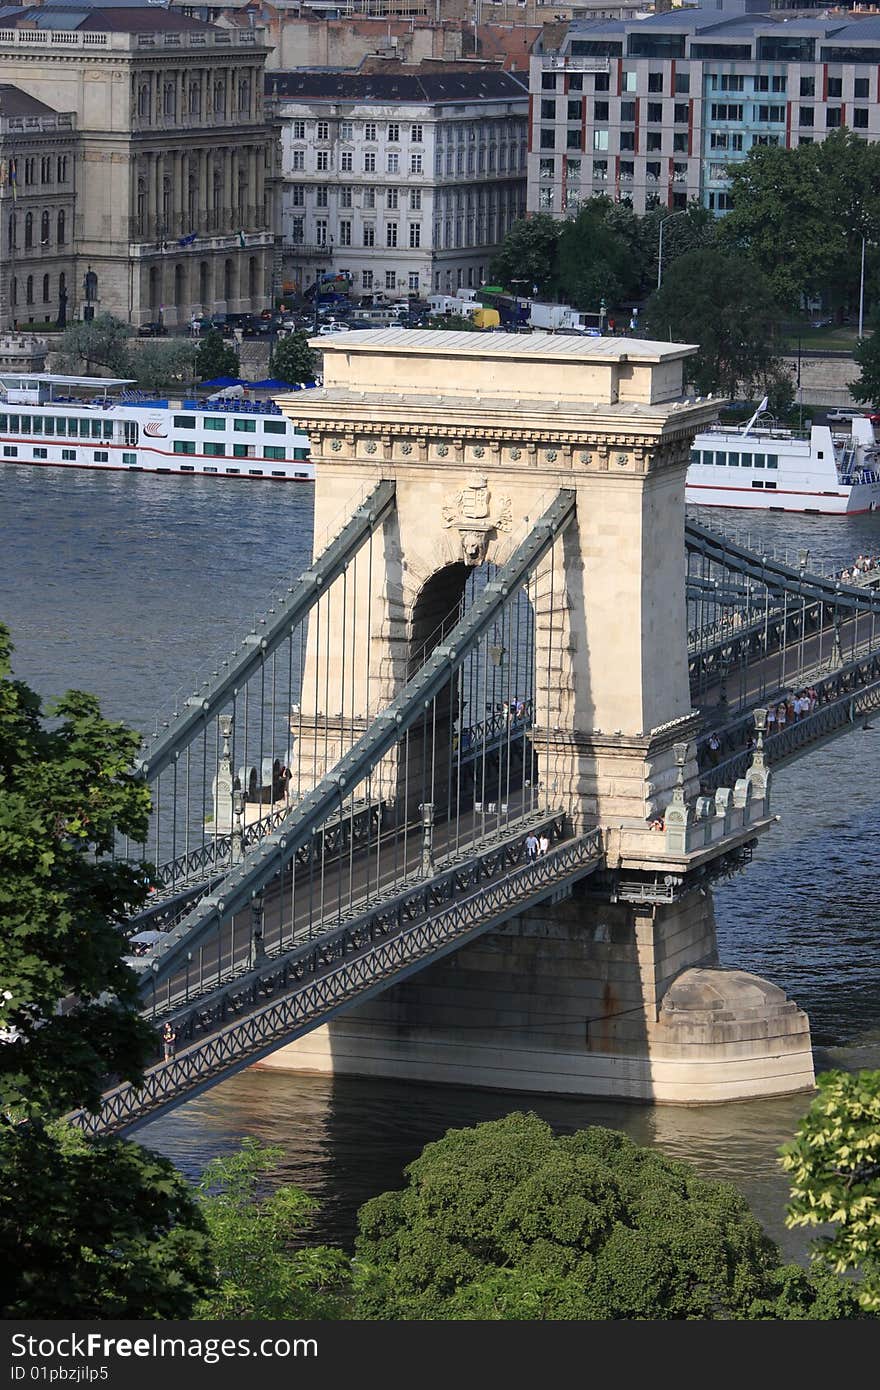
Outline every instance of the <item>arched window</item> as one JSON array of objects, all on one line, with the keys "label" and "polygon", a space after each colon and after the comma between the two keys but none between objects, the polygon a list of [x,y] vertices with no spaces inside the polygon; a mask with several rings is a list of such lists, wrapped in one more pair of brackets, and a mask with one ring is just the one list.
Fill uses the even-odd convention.
[{"label": "arched window", "polygon": [[66,274],[62,271],[59,276],[59,296],[66,294]]},{"label": "arched window", "polygon": [[137,181],[137,231],[140,236],[147,236],[147,184],[145,178],[139,177]]},{"label": "arched window", "polygon": [[163,108],[165,116],[174,116],[176,113],[176,87],[174,83],[168,82],[164,84],[163,99]]},{"label": "arched window", "polygon": [[11,290],[12,303],[14,306],[18,304],[18,284],[17,277],[12,277]]},{"label": "arched window", "polygon": [[191,232],[196,230],[198,213],[198,186],[196,174],[190,174],[188,178],[187,187],[187,218],[188,230]]},{"label": "arched window", "polygon": [[174,274],[174,297],[178,312],[182,312],[188,300],[186,285],[186,271],[184,265],[176,264]]},{"label": "arched window", "polygon": [[50,278],[49,274],[44,274],[42,285],[42,299],[43,303],[48,303],[50,300]]},{"label": "arched window", "polygon": [[58,214],[57,219],[57,231],[56,240],[59,247],[66,245],[66,222],[65,213],[62,209]]},{"label": "arched window", "polygon": [[239,112],[247,113],[249,111],[250,97],[250,84],[248,79],[241,79],[238,85],[238,106]]},{"label": "arched window", "polygon": [[25,250],[32,249],[33,245],[33,215],[29,210],[25,217],[24,242],[24,246]]},{"label": "arched window", "polygon": [[149,83],[145,83],[140,86],[138,96],[138,115],[142,118],[149,119],[151,106],[151,92]]},{"label": "arched window", "polygon": [[149,299],[150,309],[156,311],[160,305],[159,271],[157,266],[151,266],[149,273]]},{"label": "arched window", "polygon": [[258,263],[256,257],[250,257],[248,269],[248,293],[251,300],[256,299],[258,292]]},{"label": "arched window", "polygon": [[190,85],[189,92],[189,114],[200,114],[201,102],[201,87],[199,82],[194,82]]},{"label": "arched window", "polygon": [[26,282],[26,302],[28,305],[32,305],[34,301],[34,279],[33,275],[28,275]]},{"label": "arched window", "polygon": [[199,297],[200,303],[204,311],[208,312],[210,308],[209,301],[209,266],[207,262],[202,261],[199,267]]},{"label": "arched window", "polygon": [[225,116],[226,112],[225,89],[225,84],[221,81],[216,81],[214,88],[214,114]]},{"label": "arched window", "polygon": [[41,218],[41,234],[40,236],[41,246],[45,247],[49,245],[50,237],[50,215],[48,211],[43,211]]},{"label": "arched window", "polygon": [[17,232],[16,221],[14,215],[10,215],[8,222],[8,231],[7,244],[9,251],[17,246],[16,230]]},{"label": "arched window", "polygon": [[57,182],[60,184],[67,183],[68,156],[58,156],[57,163]]},{"label": "arched window", "polygon": [[228,304],[233,299],[234,269],[233,261],[227,257],[224,264],[224,297]]}]

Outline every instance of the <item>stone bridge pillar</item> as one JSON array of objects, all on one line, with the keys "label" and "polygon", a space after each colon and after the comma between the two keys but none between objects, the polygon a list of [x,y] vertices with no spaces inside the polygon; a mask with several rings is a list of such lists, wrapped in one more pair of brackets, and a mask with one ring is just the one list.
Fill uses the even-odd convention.
[{"label": "stone bridge pillar", "polygon": [[[675,772],[671,746],[693,730],[687,670],[683,491],[691,438],[716,414],[713,403],[682,400],[683,372],[691,347],[632,339],[584,339],[554,335],[485,335],[401,330],[393,334],[353,333],[322,340],[324,387],[280,402],[310,438],[317,471],[315,515],[316,549],[364,491],[381,478],[395,479],[398,503],[356,585],[334,592],[310,629],[301,711],[302,749],[319,777],[402,687],[411,655],[437,619],[454,607],[470,566],[503,561],[561,488],[576,490],[578,515],[537,576],[535,626],[536,709],[533,736],[546,800],[565,809],[574,827],[650,818],[669,795]],[[369,659],[354,646],[369,641]]]},{"label": "stone bridge pillar", "polygon": [[[699,724],[688,693],[683,490],[691,440],[716,415],[714,403],[682,399],[689,346],[627,339],[400,331],[325,337],[323,388],[282,400],[282,408],[310,437],[317,470],[315,517],[316,551],[378,479],[396,481],[396,506],[342,593],[338,583],[310,622],[301,707],[296,717],[307,780],[326,771],[405,684],[412,656],[458,600],[471,566],[503,562],[562,487],[576,491],[576,518],[546,558],[533,583],[536,682],[533,738],[546,805],[565,810],[572,830],[602,828],[605,874],[587,882],[570,900],[520,916],[298,1042],[280,1049],[263,1065],[638,1099],[697,1103],[806,1089],[813,1078],[808,1022],[801,1011],[765,980],[718,968],[713,908],[701,876],[712,859],[742,849],[756,834],[749,827],[698,850],[648,829],[675,795],[682,806],[699,790],[691,739]],[[400,796],[403,775],[391,755],[374,775],[371,796]]]}]

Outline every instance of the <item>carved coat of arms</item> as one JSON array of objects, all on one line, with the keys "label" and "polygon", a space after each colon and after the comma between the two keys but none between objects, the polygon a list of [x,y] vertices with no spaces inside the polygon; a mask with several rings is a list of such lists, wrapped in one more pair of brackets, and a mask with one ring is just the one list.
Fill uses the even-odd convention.
[{"label": "carved coat of arms", "polygon": [[492,498],[485,475],[474,473],[469,475],[459,492],[446,496],[442,512],[443,524],[448,529],[457,528],[461,539],[462,560],[470,566],[480,565],[485,559],[488,543],[496,533],[510,531],[512,522],[510,497],[498,497],[494,513],[491,504]]}]

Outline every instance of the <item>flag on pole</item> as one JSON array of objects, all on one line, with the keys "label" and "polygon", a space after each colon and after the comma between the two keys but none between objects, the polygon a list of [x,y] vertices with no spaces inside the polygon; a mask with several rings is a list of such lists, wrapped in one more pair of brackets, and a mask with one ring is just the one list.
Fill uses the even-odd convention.
[{"label": "flag on pole", "polygon": [[197,233],[194,231],[189,234],[178,239],[178,246],[183,247],[189,246],[193,244],[197,237]]},{"label": "flag on pole", "polygon": [[767,410],[769,403],[769,396],[765,395],[758,407],[758,414],[762,413],[763,411]]},{"label": "flag on pole", "polygon": [[242,249],[247,245],[243,230],[240,230],[238,236],[239,234],[239,244]]},{"label": "flag on pole", "polygon": [[9,183],[11,188],[13,199],[17,200],[17,162],[15,158],[11,158],[9,162]]}]

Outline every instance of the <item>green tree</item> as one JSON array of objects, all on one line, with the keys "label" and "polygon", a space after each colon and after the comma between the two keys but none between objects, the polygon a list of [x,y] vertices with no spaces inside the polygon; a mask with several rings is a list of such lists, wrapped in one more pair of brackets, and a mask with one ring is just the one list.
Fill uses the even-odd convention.
[{"label": "green tree", "polygon": [[699,350],[687,367],[696,390],[701,394],[718,393],[727,396],[750,392],[780,370],[771,347],[778,314],[768,282],[758,268],[747,259],[709,248],[680,256],[664,275],[661,287],[649,301],[646,312],[647,327],[655,337],[698,345]]},{"label": "green tree", "polygon": [[317,370],[317,355],[308,345],[309,335],[305,332],[294,332],[278,340],[270,360],[270,371],[271,375],[289,383],[314,382]]},{"label": "green tree", "polygon": [[2,1317],[33,1319],[179,1318],[188,1316],[212,1279],[212,1268],[207,1235],[190,1187],[169,1161],[132,1143],[114,1139],[88,1140],[61,1122],[48,1127],[33,1123],[27,1127],[4,1126],[0,1133],[0,1252],[7,1275]]},{"label": "green tree", "polygon": [[856,402],[873,406],[880,403],[880,317],[871,324],[873,331],[859,342],[854,351],[853,356],[860,369],[859,378],[849,386],[850,394]]},{"label": "green tree", "polygon": [[167,1161],[117,1139],[92,1140],[48,1124],[76,1106],[96,1108],[108,1074],[138,1082],[156,1039],[136,1010],[136,981],[123,959],[127,943],[120,927],[147,896],[145,867],[111,859],[116,831],[143,842],[149,805],[149,790],[131,769],[140,738],[121,725],[103,720],[96,699],[79,691],[67,692],[44,721],[39,696],[11,675],[9,632],[0,626],[0,979],[0,1252],[7,1272],[7,1317],[186,1317],[196,1292],[209,1286],[211,1274],[202,1220],[184,1181]]},{"label": "green tree", "polygon": [[832,1234],[820,1236],[812,1245],[812,1259],[820,1270],[857,1275],[855,1286],[861,1305],[875,1316],[880,1308],[880,1071],[861,1071],[854,1074],[832,1071],[817,1077],[818,1095],[800,1123],[794,1140],[782,1148],[782,1165],[791,1177],[791,1200],[786,1217],[788,1226],[831,1226]]},{"label": "green tree", "polygon": [[491,265],[491,275],[506,288],[529,297],[537,286],[536,293],[541,296],[554,292],[556,285],[556,256],[559,239],[563,230],[562,225],[549,214],[541,213],[514,222],[505,237],[500,250]]},{"label": "green tree", "polygon": [[292,1248],[291,1242],[300,1239],[310,1224],[318,1204],[303,1191],[289,1184],[278,1188],[268,1196],[258,1197],[259,1181],[278,1164],[283,1155],[282,1148],[265,1146],[253,1138],[244,1138],[237,1153],[209,1162],[198,1185],[199,1203],[208,1228],[217,1287],[197,1305],[195,1317],[213,1319],[328,1319],[342,1316],[342,1296],[350,1283],[350,1261],[343,1251],[322,1246]]},{"label": "green tree", "polygon": [[[787,1316],[788,1298],[777,1251],[732,1185],[700,1179],[689,1166],[633,1144],[625,1135],[597,1127],[559,1138],[535,1115],[512,1114],[501,1120],[448,1133],[406,1168],[407,1188],[375,1198],[361,1209],[356,1247],[357,1317],[384,1319],[717,1319],[750,1317],[753,1304],[759,1316]],[[794,1307],[820,1315],[819,1289],[804,1275]],[[842,1289],[837,1316],[858,1316],[858,1305]]]},{"label": "green tree", "polygon": [[559,238],[557,253],[557,279],[560,292],[565,301],[584,311],[598,313],[603,299],[609,308],[626,298],[636,296],[640,287],[640,263],[633,250],[636,238],[625,235],[624,219],[631,215],[627,208],[622,217],[611,217],[611,206],[605,197],[588,200],[574,220],[566,222]]},{"label": "green tree", "polygon": [[195,356],[192,342],[184,339],[145,339],[131,355],[131,371],[140,388],[156,391],[178,385],[187,386],[192,383],[195,366]]},{"label": "green tree", "polygon": [[200,339],[196,357],[196,374],[200,381],[210,380],[220,376],[237,376],[240,370],[239,357],[234,348],[226,344],[218,330],[212,329]]},{"label": "green tree", "polygon": [[[845,130],[831,132],[824,141],[791,149],[753,145],[746,159],[728,166],[732,208],[722,220],[718,234],[721,247],[750,257],[768,278],[775,300],[793,310],[800,306],[801,297],[827,293],[840,302],[853,303],[859,289],[861,237],[872,232],[880,213],[880,150]],[[872,279],[876,274],[876,252],[869,250],[868,274]]]},{"label": "green tree", "polygon": [[130,327],[121,320],[108,313],[102,313],[89,320],[78,321],[70,324],[64,329],[59,351],[62,368],[72,371],[79,371],[84,367],[86,373],[91,373],[95,367],[103,367],[117,377],[131,376],[131,365],[128,341],[132,334]]}]

